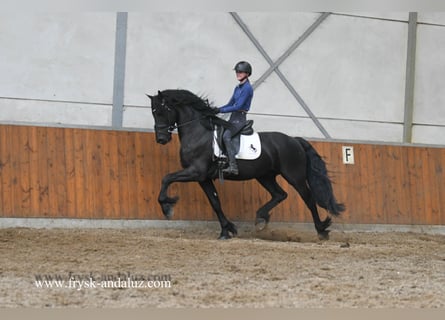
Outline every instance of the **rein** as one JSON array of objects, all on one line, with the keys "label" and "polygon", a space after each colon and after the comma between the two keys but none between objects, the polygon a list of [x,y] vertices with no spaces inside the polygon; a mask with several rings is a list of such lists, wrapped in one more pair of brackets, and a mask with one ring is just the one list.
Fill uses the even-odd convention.
[{"label": "rein", "polygon": [[[209,118],[211,127],[216,124],[216,125],[220,125],[228,129],[231,126],[227,122],[215,116],[216,119],[209,114],[202,115],[190,120],[186,121],[182,123],[173,122],[170,113],[174,108],[168,105],[163,98],[160,107],[162,108],[167,112],[167,116],[168,124],[155,124],[155,130],[168,128],[168,132],[171,133],[176,129],[189,125],[207,118]],[[206,101],[206,106],[210,107],[209,101]],[[155,113],[157,107],[152,108]]]},{"label": "rein", "polygon": [[[174,130],[184,126],[188,125],[206,118],[209,115],[202,115],[202,116],[185,122],[180,124],[177,124],[176,122],[172,125],[167,124],[163,124],[159,125],[155,124],[155,128],[163,129],[167,127],[169,133],[172,133]],[[164,102],[166,101],[162,101],[161,107],[162,107],[166,108],[167,112],[168,121],[170,124],[170,114],[169,112],[173,109]],[[209,105],[208,101],[207,100],[207,105]]]},{"label": "rein", "polygon": [[[155,129],[161,129],[168,128],[168,130],[170,133],[179,128],[193,123],[197,121],[199,121],[209,116],[207,115],[203,115],[203,116],[190,120],[180,124],[177,124],[176,121],[173,125],[165,124],[155,124]],[[167,116],[170,123],[170,114],[168,113],[171,109],[171,108],[165,105],[164,105],[167,109]]]},{"label": "rein", "polygon": [[164,125],[169,127],[169,132],[175,131],[174,130],[179,128],[193,123],[197,121],[199,121],[206,118],[208,116],[201,116],[201,117],[190,120],[180,124],[175,123],[175,124],[170,126],[166,125]]}]

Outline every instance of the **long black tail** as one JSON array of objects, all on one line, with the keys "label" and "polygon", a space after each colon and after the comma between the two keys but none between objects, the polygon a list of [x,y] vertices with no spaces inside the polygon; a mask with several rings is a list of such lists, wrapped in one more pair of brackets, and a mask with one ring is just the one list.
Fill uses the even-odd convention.
[{"label": "long black tail", "polygon": [[337,216],[346,209],[345,208],[344,204],[337,202],[334,195],[331,181],[328,174],[325,162],[308,141],[300,137],[295,137],[301,144],[306,152],[307,162],[307,181],[317,204],[321,207],[325,209],[333,215]]}]

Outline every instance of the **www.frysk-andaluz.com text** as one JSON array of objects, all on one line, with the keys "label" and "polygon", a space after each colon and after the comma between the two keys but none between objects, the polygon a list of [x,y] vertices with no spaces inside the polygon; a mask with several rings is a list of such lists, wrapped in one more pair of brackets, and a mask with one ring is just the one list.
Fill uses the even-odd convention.
[{"label": "www.frysk-andaluz.com text", "polygon": [[108,288],[146,288],[150,289],[155,288],[171,288],[172,285],[171,276],[169,275],[137,274],[133,274],[129,272],[120,272],[109,274],[103,274],[90,272],[86,274],[82,274],[73,272],[68,272],[65,274],[41,274],[35,275],[34,285],[38,288],[46,289],[53,288],[61,288],[79,290],[85,289]]}]

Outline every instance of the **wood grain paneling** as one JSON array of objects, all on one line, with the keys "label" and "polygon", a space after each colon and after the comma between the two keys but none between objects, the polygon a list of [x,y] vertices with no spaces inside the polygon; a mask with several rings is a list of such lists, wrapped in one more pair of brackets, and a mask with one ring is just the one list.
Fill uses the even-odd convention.
[{"label": "wood grain paneling", "polygon": [[[116,219],[164,219],[157,200],[162,177],[167,173],[180,169],[178,153],[179,143],[176,134],[170,144],[163,146],[154,143],[154,133],[1,125],[0,133],[0,217],[50,217]],[[402,224],[445,224],[445,181],[444,177],[445,149],[407,146],[360,144],[346,144],[354,146],[355,165],[342,164],[341,143],[314,141],[313,145],[324,158],[334,182],[334,189],[337,199],[346,204],[347,210],[339,221],[347,223]],[[253,221],[257,209],[271,198],[256,181],[233,182],[227,181],[222,184],[215,181],[226,215],[233,220]],[[170,194],[179,196],[180,200],[175,208],[174,219],[187,220],[214,220],[215,216],[197,182],[171,185]],[[295,190],[279,177],[279,182],[289,197],[272,211],[272,221],[299,222],[312,222],[311,216]],[[325,211],[319,210],[322,216],[326,215]]]}]

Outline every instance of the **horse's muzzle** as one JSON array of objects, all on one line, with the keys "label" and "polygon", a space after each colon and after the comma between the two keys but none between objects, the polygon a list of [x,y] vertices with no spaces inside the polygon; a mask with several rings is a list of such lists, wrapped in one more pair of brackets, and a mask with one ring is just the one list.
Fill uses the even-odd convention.
[{"label": "horse's muzzle", "polygon": [[171,134],[169,133],[165,134],[157,133],[156,136],[156,142],[160,144],[164,145],[171,141]]}]

